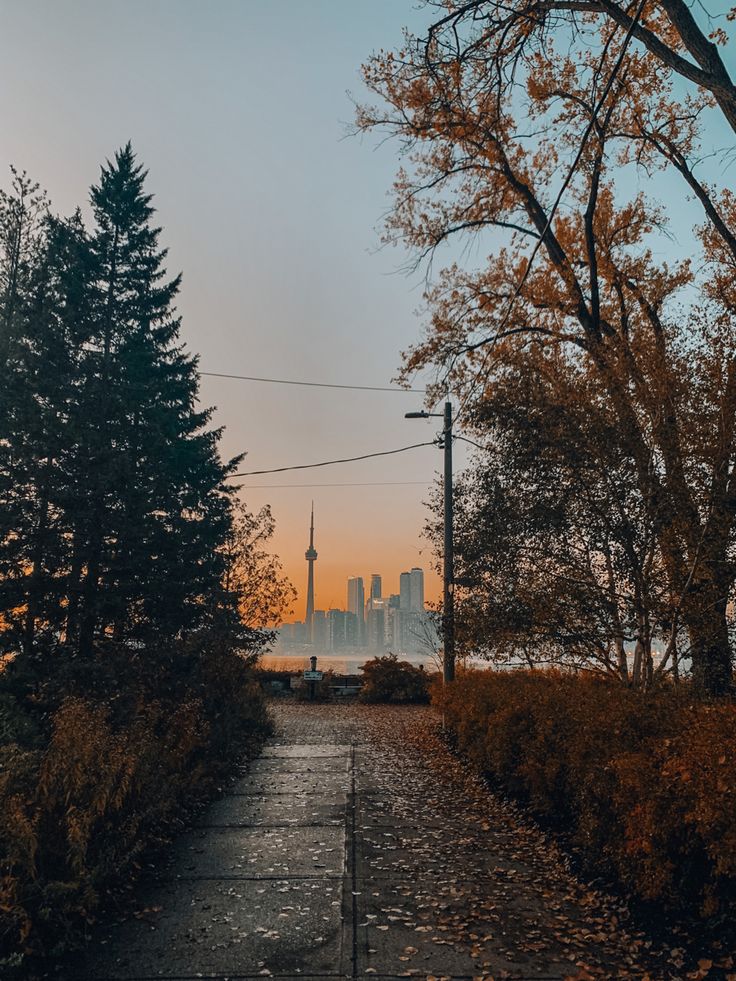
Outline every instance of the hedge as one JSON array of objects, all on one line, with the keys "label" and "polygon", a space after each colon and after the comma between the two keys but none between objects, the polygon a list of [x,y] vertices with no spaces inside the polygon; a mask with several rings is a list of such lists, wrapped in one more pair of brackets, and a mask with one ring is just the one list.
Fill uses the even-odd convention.
[{"label": "hedge", "polygon": [[359,701],[367,703],[407,703],[422,704],[430,701],[429,690],[430,675],[420,667],[399,659],[394,653],[381,656],[377,656],[363,664],[359,669],[363,675],[363,682],[359,695]]},{"label": "hedge", "polygon": [[17,677],[23,670],[10,665],[0,679],[0,741],[0,968],[28,977],[33,964],[72,948],[103,905],[132,887],[146,854],[181,828],[203,800],[212,795],[236,758],[256,749],[270,726],[261,691],[242,659],[230,652],[193,650],[145,651],[132,658],[130,652],[111,649],[100,653],[93,661],[55,674],[54,681],[34,690]]},{"label": "hedge", "polygon": [[587,869],[623,886],[628,893],[670,911],[710,919],[714,925],[732,923],[736,908],[736,707],[733,703],[704,704],[685,691],[666,689],[645,695],[590,677],[542,671],[499,672],[474,670],[465,672],[450,686],[434,688],[433,701],[444,713],[445,722],[458,750],[496,783],[527,804],[546,824],[563,830]]}]

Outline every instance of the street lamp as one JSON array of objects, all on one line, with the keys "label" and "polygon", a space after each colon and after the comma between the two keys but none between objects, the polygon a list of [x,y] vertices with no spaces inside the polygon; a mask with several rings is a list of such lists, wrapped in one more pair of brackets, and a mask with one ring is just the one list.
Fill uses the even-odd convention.
[{"label": "street lamp", "polygon": [[453,681],[455,676],[455,644],[453,587],[454,581],[453,520],[452,431],[452,404],[447,400],[442,414],[423,411],[406,413],[404,418],[427,418],[434,417],[443,418],[444,474],[443,484],[444,492],[444,544],[443,567],[443,641],[444,645],[443,664],[443,677],[445,682]]}]

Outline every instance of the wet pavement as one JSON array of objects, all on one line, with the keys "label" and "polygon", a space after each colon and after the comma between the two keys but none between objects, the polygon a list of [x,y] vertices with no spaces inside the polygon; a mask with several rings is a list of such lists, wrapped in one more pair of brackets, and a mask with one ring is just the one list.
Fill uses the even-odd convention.
[{"label": "wet pavement", "polygon": [[428,753],[421,734],[436,725],[429,709],[276,704],[277,732],[262,754],[201,817],[198,826],[178,840],[156,882],[143,887],[136,916],[95,934],[76,977],[91,981],[129,981],[256,978],[313,979],[375,977],[555,979],[642,976],[631,953],[632,937],[610,920],[605,902],[573,880],[541,835],[478,784],[461,792],[447,760],[445,772],[433,768],[441,751]]}]

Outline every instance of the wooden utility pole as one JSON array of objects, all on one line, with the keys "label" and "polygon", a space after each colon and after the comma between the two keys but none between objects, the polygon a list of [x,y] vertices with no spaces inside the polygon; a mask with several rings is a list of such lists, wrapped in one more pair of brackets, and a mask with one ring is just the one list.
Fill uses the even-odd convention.
[{"label": "wooden utility pole", "polygon": [[444,427],[443,431],[444,451],[444,545],[443,568],[443,639],[444,643],[443,676],[445,682],[452,682],[455,677],[454,581],[453,503],[452,438],[452,406],[448,400],[444,407]]},{"label": "wooden utility pole", "polygon": [[444,545],[443,568],[443,644],[444,648],[443,661],[443,678],[446,683],[455,679],[455,636],[454,613],[454,554],[453,531],[453,491],[452,448],[453,432],[452,406],[449,400],[445,402],[443,414],[422,411],[405,413],[405,418],[423,418],[438,417],[444,420],[442,443],[444,450],[444,473],[443,478],[444,500]]}]

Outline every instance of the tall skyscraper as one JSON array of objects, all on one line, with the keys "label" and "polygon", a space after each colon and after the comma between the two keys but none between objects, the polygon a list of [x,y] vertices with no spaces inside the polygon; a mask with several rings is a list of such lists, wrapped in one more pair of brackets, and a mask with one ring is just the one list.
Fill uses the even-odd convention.
[{"label": "tall skyscraper", "polygon": [[310,540],[309,547],[305,553],[305,557],[308,563],[308,581],[306,611],[305,621],[309,630],[312,620],[314,612],[314,563],[317,559],[318,555],[314,547],[314,510],[312,501],[311,519],[310,524]]},{"label": "tall skyscraper", "polygon": [[400,610],[408,612],[411,610],[411,576],[409,572],[402,572],[400,575]]},{"label": "tall skyscraper", "polygon": [[366,605],[366,644],[370,650],[381,651],[385,648],[388,601],[381,598],[370,597]]},{"label": "tall skyscraper", "polygon": [[321,610],[315,610],[312,615],[310,643],[313,647],[326,652],[328,648],[328,620],[325,611]]},{"label": "tall skyscraper", "polygon": [[371,586],[370,597],[373,599],[380,599],[382,596],[382,582],[380,574],[371,574]]},{"label": "tall skyscraper", "polygon": [[348,611],[356,615],[361,622],[363,621],[365,600],[364,591],[364,585],[362,577],[349,577],[347,584],[347,601]]},{"label": "tall skyscraper", "polygon": [[345,612],[345,638],[347,647],[359,647],[361,642],[360,631],[360,623],[356,614],[349,612]]},{"label": "tall skyscraper", "polygon": [[424,612],[424,574],[422,568],[414,567],[410,573],[410,611],[419,613]]},{"label": "tall skyscraper", "polygon": [[348,624],[353,618],[351,614],[342,610],[334,609],[330,609],[327,615],[328,649],[333,651],[336,650],[341,650],[348,646],[350,639],[348,635]]},{"label": "tall skyscraper", "polygon": [[364,634],[364,608],[365,604],[364,585],[362,577],[349,577],[347,584],[347,602],[348,612],[352,614],[355,618],[354,635],[354,642],[356,646],[360,646],[363,642]]}]

